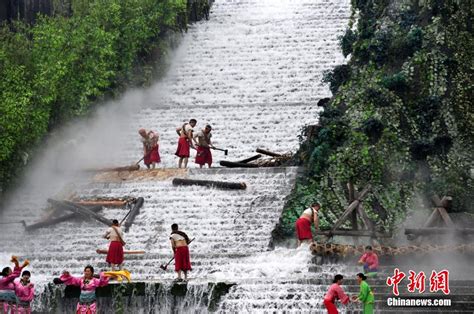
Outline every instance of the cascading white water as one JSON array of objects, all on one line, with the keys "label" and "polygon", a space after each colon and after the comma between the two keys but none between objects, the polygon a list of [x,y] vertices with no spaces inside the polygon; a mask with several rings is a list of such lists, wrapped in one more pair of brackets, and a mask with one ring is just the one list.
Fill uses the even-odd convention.
[{"label": "cascading white water", "polygon": [[[237,160],[251,156],[256,147],[260,147],[279,152],[295,151],[298,146],[298,135],[302,126],[317,122],[317,100],[329,96],[328,88],[320,83],[323,72],[344,61],[337,45],[337,37],[344,32],[350,12],[350,0],[307,0],[255,1],[224,0],[214,2],[210,21],[193,24],[185,35],[167,76],[148,90],[130,92],[116,104],[110,105],[89,122],[77,124],[64,131],[70,141],[52,145],[30,171],[12,204],[2,214],[3,221],[25,220],[31,223],[41,218],[48,197],[53,197],[66,182],[74,181],[76,190],[83,196],[143,196],[145,204],[126,237],[127,249],[143,249],[148,252],[144,257],[130,256],[124,265],[132,272],[134,280],[151,282],[168,281],[175,276],[172,271],[162,272],[158,267],[171,256],[168,240],[170,224],[176,222],[196,241],[190,246],[194,267],[189,284],[199,296],[207,290],[207,282],[229,281],[237,283],[221,301],[218,310],[237,312],[268,309],[281,310],[318,310],[323,291],[314,294],[314,288],[306,282],[311,256],[305,250],[279,249],[269,252],[271,233],[280,216],[286,197],[291,190],[298,168],[223,169],[199,170],[191,161],[187,176],[194,179],[208,179],[246,182],[248,187],[246,191],[225,191],[200,187],[172,187],[171,179],[112,183],[91,183],[88,176],[68,177],[66,170],[85,165],[124,165],[139,159],[141,149],[137,131],[139,127],[153,128],[160,133],[161,167],[175,167],[177,161],[174,155],[177,139],[175,128],[190,118],[197,118],[199,129],[206,123],[213,124],[215,145],[229,149],[229,157],[214,151],[215,164],[222,159]],[[26,233],[17,225],[6,225],[1,232],[2,265],[8,262],[6,256],[13,253],[31,258],[33,277],[40,292],[51,278],[66,268],[79,275],[85,265],[91,263],[99,269],[105,267],[104,257],[95,254],[95,248],[107,246],[101,237],[104,227],[95,221],[70,221],[48,228]],[[163,311],[193,311],[204,308],[197,297],[186,305],[161,307]],[[106,209],[103,213],[106,218],[122,218],[126,212],[120,209]],[[302,308],[302,297],[312,300],[314,308]],[[287,291],[294,290],[294,299],[283,297]],[[284,300],[273,300],[279,290]],[[34,303],[37,309],[44,309],[38,300]]]}]

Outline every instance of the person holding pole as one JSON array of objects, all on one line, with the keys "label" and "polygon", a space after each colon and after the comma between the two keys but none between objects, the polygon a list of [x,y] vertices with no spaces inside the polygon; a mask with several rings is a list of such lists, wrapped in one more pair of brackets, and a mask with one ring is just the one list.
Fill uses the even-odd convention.
[{"label": "person holding pole", "polygon": [[195,163],[199,164],[201,169],[205,164],[208,164],[208,167],[211,168],[212,160],[212,155],[210,149],[215,149],[211,142],[211,138],[212,134],[211,133],[212,128],[208,123],[205,128],[198,132],[194,136],[195,140],[197,137],[197,152],[195,160]]},{"label": "person holding pole", "polygon": [[193,135],[193,129],[198,121],[194,119],[190,119],[189,123],[185,123],[182,127],[177,128],[176,131],[179,137],[177,149],[175,155],[179,157],[178,168],[184,167],[185,168],[187,167],[188,159],[190,155],[190,148],[193,147],[194,149],[193,140],[194,140]]},{"label": "person holding pole", "polygon": [[183,281],[181,273],[184,272],[184,281],[188,280],[187,279],[187,272],[192,270],[189,251],[188,245],[190,242],[190,240],[186,233],[178,230],[178,226],[175,222],[171,227],[172,231],[170,236],[171,246],[174,254],[175,264],[175,270],[177,273],[177,281]]},{"label": "person holding pole", "polygon": [[159,138],[159,134],[151,130],[148,131],[143,128],[139,129],[139,133],[142,138],[141,139],[143,146],[143,152],[144,158],[143,156],[144,163],[149,170],[150,168],[150,164],[152,169],[154,169],[156,163],[160,163],[161,159],[159,153],[159,144],[158,146]]},{"label": "person holding pole", "polygon": [[114,219],[110,228],[109,227],[103,237],[110,241],[109,248],[107,254],[106,261],[112,269],[112,271],[119,270],[121,270],[124,259],[124,252],[123,247],[125,243],[123,239],[123,233],[120,227],[118,220]]}]

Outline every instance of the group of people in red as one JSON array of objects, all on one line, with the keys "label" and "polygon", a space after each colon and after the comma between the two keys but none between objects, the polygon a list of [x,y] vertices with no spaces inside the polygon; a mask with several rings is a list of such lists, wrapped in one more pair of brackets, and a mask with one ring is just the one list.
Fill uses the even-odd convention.
[{"label": "group of people in red", "polygon": [[[2,271],[0,281],[0,313],[10,314],[31,314],[31,303],[34,297],[34,286],[30,281],[31,273],[23,269],[30,264],[27,259],[20,267],[17,256],[12,256],[11,260],[14,264],[13,270],[9,267],[5,267]],[[110,280],[108,272],[102,272],[98,275],[95,275],[93,266],[87,265],[84,269],[82,276],[72,276],[67,270],[63,271],[60,277],[54,279],[54,283],[69,285],[80,287],[81,292],[79,298],[76,308],[76,314],[93,314],[97,313],[96,294],[96,289],[108,285]],[[175,262],[175,270],[177,274],[177,281],[186,281],[188,272],[192,270],[189,250],[188,245],[191,241],[186,233],[180,231],[177,224],[172,224],[171,229],[170,240]],[[106,232],[104,237],[110,240],[110,244],[106,260],[113,269],[121,269],[124,258],[123,245],[125,244],[118,220],[114,220],[111,226]],[[15,280],[21,275],[21,279]]]},{"label": "group of people in red", "polygon": [[[177,148],[175,155],[179,157],[178,164],[178,168],[187,167],[188,161],[190,155],[191,149],[195,149],[197,153],[196,154],[195,162],[202,168],[206,163],[210,168],[212,164],[212,156],[211,149],[215,149],[211,141],[212,134],[211,133],[212,127],[208,124],[201,130],[195,133],[194,128],[197,123],[197,119],[191,119],[175,130],[179,136]],[[161,158],[159,152],[159,134],[154,131],[141,128],[138,133],[140,134],[143,147],[143,159],[145,164],[148,169],[154,169],[156,164],[161,163]]]},{"label": "group of people in red", "polygon": [[[27,270],[22,270],[29,265],[29,261],[25,260],[22,266],[19,265],[18,257],[12,255],[11,262],[15,264],[13,270],[9,267],[3,268],[0,280],[0,313],[31,314],[31,308],[30,304],[34,297],[34,285],[30,281],[31,273]],[[21,273],[21,279],[15,280],[20,277]]]},{"label": "group of people in red", "polygon": [[[368,276],[372,277],[376,275],[378,271],[379,263],[377,254],[373,250],[371,246],[366,246],[365,252],[357,262],[363,265],[363,273],[358,273],[356,277],[360,287],[360,292],[358,296],[353,296],[351,301],[363,303],[363,314],[369,314],[373,313],[374,301],[374,295],[372,290],[366,281]],[[314,202],[309,208],[305,209],[295,223],[295,228],[299,247],[302,243],[310,243],[314,242],[311,227],[313,224],[316,231],[319,227],[319,222],[318,213],[321,207],[320,203]],[[335,303],[339,299],[341,303],[346,304],[351,300],[344,292],[341,286],[343,279],[342,274],[337,274],[334,278],[333,282],[324,298],[324,304],[329,314],[337,314],[338,312]]]}]

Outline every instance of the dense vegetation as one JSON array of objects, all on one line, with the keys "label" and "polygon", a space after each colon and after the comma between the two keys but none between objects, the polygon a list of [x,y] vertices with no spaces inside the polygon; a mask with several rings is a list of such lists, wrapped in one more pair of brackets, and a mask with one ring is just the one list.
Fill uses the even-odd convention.
[{"label": "dense vegetation", "polygon": [[348,201],[347,183],[351,183],[360,190],[369,182],[379,195],[368,197],[365,208],[379,229],[390,230],[404,219],[405,212],[414,206],[414,198],[424,200],[424,207],[432,206],[427,200],[434,193],[453,196],[452,211],[472,211],[473,195],[472,133],[474,129],[473,98],[474,66],[473,7],[471,1],[443,1],[435,0],[413,1],[375,0],[352,0],[353,15],[348,29],[340,41],[343,54],[350,57],[348,64],[338,66],[325,75],[324,81],[329,84],[333,97],[318,102],[323,109],[318,126],[312,136],[303,136],[297,158],[299,163],[305,165],[306,173],[298,182],[282,218],[282,230],[288,235],[294,232],[293,223],[311,201],[318,200],[323,205],[321,227],[330,227],[342,212]]},{"label": "dense vegetation", "polygon": [[[164,54],[166,46],[166,35],[171,30],[185,30],[191,11],[185,0],[70,0],[71,12],[61,13],[61,1],[57,1],[57,9],[52,16],[38,16],[33,26],[22,21],[0,24],[0,112],[0,191],[6,187],[21,169],[27,158],[48,132],[69,119],[87,114],[93,106],[105,98],[118,94],[128,85],[146,85],[156,70],[152,61],[157,60]],[[192,16],[199,14],[193,6]],[[192,3],[200,6],[203,1]]]}]

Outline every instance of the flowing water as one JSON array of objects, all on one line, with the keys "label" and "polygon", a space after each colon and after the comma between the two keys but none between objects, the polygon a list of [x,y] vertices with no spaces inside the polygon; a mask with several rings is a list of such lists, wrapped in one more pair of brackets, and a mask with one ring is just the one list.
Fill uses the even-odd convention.
[{"label": "flowing water", "polygon": [[[327,285],[314,285],[315,272],[309,270],[314,261],[306,247],[270,249],[271,233],[278,221],[286,199],[292,188],[299,169],[294,167],[246,169],[198,169],[191,160],[189,171],[176,173],[190,178],[245,182],[249,188],[242,191],[226,191],[201,187],[173,187],[170,178],[116,182],[91,182],[91,176],[75,173],[78,168],[129,164],[139,159],[141,149],[137,129],[141,127],[156,129],[160,135],[161,168],[176,167],[175,151],[177,139],[175,128],[190,118],[197,118],[199,129],[209,122],[213,127],[214,145],[229,149],[229,156],[214,150],[214,164],[223,159],[237,160],[251,156],[257,147],[283,153],[296,150],[301,127],[317,123],[317,100],[330,95],[328,88],[321,83],[323,72],[344,61],[336,38],[344,33],[350,14],[350,0],[224,0],[214,2],[210,20],[193,24],[172,56],[171,67],[165,78],[148,89],[130,91],[120,100],[106,105],[91,118],[66,127],[60,136],[51,140],[44,153],[32,166],[12,202],[2,213],[2,221],[26,220],[29,225],[44,216],[48,197],[57,197],[66,184],[82,196],[145,197],[144,206],[126,236],[127,249],[146,250],[145,256],[128,256],[125,266],[132,272],[133,280],[147,282],[146,295],[124,306],[132,312],[206,312],[214,289],[209,283],[235,283],[213,309],[223,312],[295,311],[320,312],[322,296]],[[7,265],[9,255],[14,253],[31,259],[32,278],[41,294],[34,302],[35,309],[46,311],[53,309],[54,290],[45,289],[47,283],[65,268],[78,275],[89,262],[100,270],[105,268],[104,256],[97,255],[94,249],[108,245],[101,237],[105,227],[95,221],[76,220],[26,233],[19,224],[2,226],[0,257],[1,265]],[[168,295],[174,275],[171,269],[164,273],[158,266],[171,257],[168,239],[170,225],[175,222],[195,240],[191,245],[193,267],[186,297],[178,298]],[[120,218],[126,214],[126,210],[107,208],[100,213],[109,218]],[[318,270],[319,278],[327,278],[342,267],[328,265]],[[70,310],[71,305],[63,305],[55,309]]]}]

